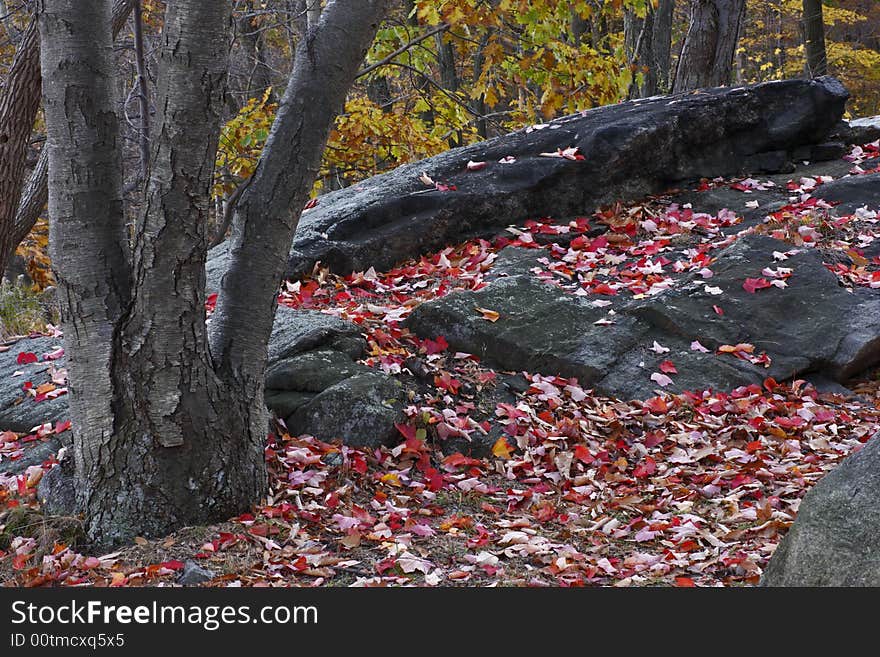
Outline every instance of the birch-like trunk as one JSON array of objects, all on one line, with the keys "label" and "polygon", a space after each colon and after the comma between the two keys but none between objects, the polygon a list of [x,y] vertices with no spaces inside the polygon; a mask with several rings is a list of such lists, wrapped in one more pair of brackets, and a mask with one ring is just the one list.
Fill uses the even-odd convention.
[{"label": "birch-like trunk", "polygon": [[267,145],[237,217],[233,267],[226,276],[209,338],[205,314],[205,273],[207,216],[226,80],[231,3],[177,0],[166,7],[149,177],[143,211],[135,227],[131,256],[122,213],[117,120],[113,110],[109,0],[44,0],[41,24],[44,93],[48,132],[52,255],[60,290],[70,384],[77,502],[91,538],[98,544],[116,544],[137,535],[160,536],[179,527],[229,518],[259,502],[267,483],[264,455],[267,417],[263,394],[267,347],[286,250],[311,187],[329,131],[387,5],[386,0],[328,2],[318,27],[304,39]]}]

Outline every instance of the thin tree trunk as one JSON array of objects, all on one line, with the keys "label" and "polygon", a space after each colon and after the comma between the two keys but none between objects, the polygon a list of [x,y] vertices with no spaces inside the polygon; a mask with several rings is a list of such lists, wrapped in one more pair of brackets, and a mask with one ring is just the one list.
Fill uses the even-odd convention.
[{"label": "thin tree trunk", "polygon": [[[493,29],[488,27],[486,32],[481,39],[473,59],[473,79],[475,84],[479,80],[483,72],[485,58],[484,51],[492,35]],[[485,94],[481,94],[473,102],[473,112],[479,117],[476,122],[477,131],[481,138],[485,139],[488,137],[487,122],[484,117],[487,111],[487,107],[485,101]]]},{"label": "thin tree trunk", "polygon": [[322,11],[322,0],[306,0],[307,6],[307,17],[308,29],[312,30],[316,29],[321,17]]},{"label": "thin tree trunk", "polygon": [[224,277],[210,327],[211,352],[218,371],[223,377],[248,378],[253,387],[260,390],[267,356],[266,347],[271,331],[279,286],[285,266],[287,251],[319,167],[321,156],[334,119],[343,104],[348,89],[387,9],[388,0],[335,1],[325,7],[319,28],[300,41],[295,58],[293,71],[264,150],[250,184],[237,205],[230,246],[232,257],[230,268]]},{"label": "thin tree trunk", "polygon": [[675,94],[699,88],[727,85],[731,83],[734,56],[745,10],[745,0],[692,0],[689,27],[680,56],[673,89]]},{"label": "thin tree trunk", "polygon": [[[0,190],[0,244],[5,244],[7,248],[0,248],[0,272],[4,272],[18,245],[27,235],[42,212],[48,199],[48,153],[44,147],[37,165],[28,177],[27,182],[23,182],[23,174],[27,151],[5,149],[0,152],[0,171],[20,168],[22,175],[18,179],[17,189],[11,187]],[[35,67],[39,77],[40,61],[39,38],[21,42],[15,59],[21,58],[22,69]],[[114,0],[112,14],[112,31],[115,38],[127,20],[135,0]],[[0,125],[6,125],[10,131],[32,130],[35,119],[26,112],[10,112],[10,116],[0,118]],[[26,91],[28,95],[20,98],[19,107],[39,107],[41,91],[40,80],[37,76],[36,83],[18,88]],[[4,220],[11,211],[12,221]],[[17,208],[12,200],[20,198]],[[11,230],[13,235],[8,239],[4,238]],[[3,99],[9,92],[8,88],[3,91]]]},{"label": "thin tree trunk", "polygon": [[818,77],[827,74],[828,70],[825,40],[825,33],[822,2],[818,0],[803,0],[803,18],[808,71],[811,77]]},{"label": "thin tree trunk", "polygon": [[[628,98],[637,98],[655,95],[657,88],[657,82],[653,49],[654,15],[650,6],[644,18],[639,18],[633,11],[627,11],[624,19],[626,51],[633,77],[628,93]],[[639,75],[643,76],[640,84],[638,79]]]},{"label": "thin tree trunk", "polygon": [[670,90],[671,53],[673,13],[675,4],[674,0],[660,0],[654,15],[654,21],[652,39],[652,48],[654,59],[654,66],[656,77],[656,88],[655,93],[668,93]]}]

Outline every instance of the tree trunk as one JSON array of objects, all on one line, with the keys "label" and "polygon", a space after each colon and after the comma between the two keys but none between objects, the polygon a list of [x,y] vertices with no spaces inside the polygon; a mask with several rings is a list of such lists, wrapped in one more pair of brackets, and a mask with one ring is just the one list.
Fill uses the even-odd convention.
[{"label": "tree trunk", "polygon": [[18,242],[13,242],[15,233],[14,224],[24,178],[30,137],[39,107],[41,82],[38,49],[39,38],[36,19],[32,19],[22,36],[0,97],[0,272],[4,272]]},{"label": "tree trunk", "polygon": [[656,79],[656,89],[654,93],[669,93],[670,89],[671,54],[673,13],[675,4],[674,0],[659,0],[659,4],[654,12],[654,21],[652,39],[652,48],[654,59],[654,67]]},{"label": "tree trunk", "polygon": [[[42,212],[48,198],[48,153],[45,148],[36,166],[24,184],[23,179],[27,149],[7,149],[0,148],[0,171],[9,171],[9,186],[5,187],[6,176],[2,176],[0,192],[0,245],[5,245],[0,251],[0,272],[4,272],[18,245],[27,235]],[[7,126],[7,130],[20,134],[27,130],[28,137],[33,127],[36,108],[31,116],[30,107],[39,108],[41,91],[39,38],[26,38],[19,43],[15,60],[19,62],[19,72],[36,70],[37,78],[24,85],[5,86],[0,105],[5,105],[8,97],[14,89],[20,92],[18,99],[9,115],[0,117],[0,125]],[[112,15],[112,29],[114,38],[124,25],[136,0],[114,0]],[[16,68],[14,64],[9,75],[10,81]],[[17,77],[28,78],[29,74],[19,73]],[[14,171],[20,171],[16,184]]]},{"label": "tree trunk", "polygon": [[89,537],[99,545],[112,545],[138,535],[161,536],[181,526],[226,519],[257,504],[267,487],[264,448],[268,420],[263,395],[268,343],[287,246],[315,176],[330,128],[387,6],[387,0],[328,3],[317,29],[303,39],[292,76],[262,157],[237,214],[236,265],[227,276],[211,326],[211,352],[205,313],[205,274],[207,214],[229,53],[230,4],[182,0],[166,5],[154,139],[146,199],[135,230],[135,250],[130,259],[121,202],[116,118],[112,96],[112,62],[108,0],[42,0],[41,32],[50,178],[51,251],[60,290],[70,386],[77,507],[86,517]]},{"label": "tree trunk", "polygon": [[803,18],[808,72],[811,77],[825,76],[828,72],[822,0],[803,0]]},{"label": "tree trunk", "polygon": [[[253,21],[252,16],[247,13],[253,10],[250,2],[244,14],[236,20],[236,31],[242,49],[248,60],[253,60],[243,89],[247,98],[261,98],[268,88],[273,87],[271,77],[270,69],[266,62],[264,33]],[[270,94],[270,102],[276,102],[274,90]]]},{"label": "tree trunk", "polygon": [[673,89],[676,94],[700,88],[728,85],[731,81],[734,55],[745,10],[745,0],[692,0],[689,26],[679,61]]},{"label": "tree trunk", "polygon": [[[120,358],[119,324],[128,307],[130,296],[127,240],[124,226],[117,122],[112,95],[113,66],[109,3],[92,0],[41,0],[40,26],[44,104],[48,133],[49,173],[50,251],[59,291],[61,318],[67,349],[71,416],[75,418],[73,444],[79,506],[90,509],[103,484],[120,464],[112,462],[125,452],[117,437],[124,432],[115,410],[122,391],[114,374]],[[133,489],[130,497],[140,496]]]},{"label": "tree trunk", "polygon": [[256,389],[261,386],[267,356],[266,347],[271,332],[279,285],[284,271],[289,246],[319,167],[324,145],[333,123],[388,5],[388,0],[360,0],[349,2],[337,0],[324,8],[319,29],[300,41],[294,61],[294,67],[265,148],[248,188],[237,205],[231,240],[232,263],[223,280],[210,328],[211,351],[217,370],[222,376],[247,380]]},{"label": "tree trunk", "polygon": [[[630,85],[628,95],[630,99],[655,95],[657,88],[657,82],[653,49],[654,13],[650,6],[644,18],[640,18],[632,11],[626,11],[624,19],[625,46],[627,57],[632,71],[633,79]],[[638,78],[641,74],[642,79],[640,84]]]}]

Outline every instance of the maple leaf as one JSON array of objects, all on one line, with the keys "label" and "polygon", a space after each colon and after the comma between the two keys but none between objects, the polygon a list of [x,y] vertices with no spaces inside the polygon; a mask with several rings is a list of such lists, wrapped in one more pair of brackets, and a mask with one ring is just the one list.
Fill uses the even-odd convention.
[{"label": "maple leaf", "polygon": [[29,352],[22,352],[19,353],[16,361],[19,365],[35,363],[39,361],[35,353]]},{"label": "maple leaf", "polygon": [[706,354],[709,350],[701,344],[698,340],[693,340],[689,348],[693,351],[698,351]]},{"label": "maple leaf", "polygon": [[424,350],[427,355],[433,355],[445,351],[450,346],[443,336],[438,336],[436,340],[426,339],[421,342]]},{"label": "maple leaf", "polygon": [[507,441],[505,437],[501,436],[494,444],[492,448],[492,454],[498,457],[506,460],[511,458],[511,456],[513,449]]},{"label": "maple leaf", "polygon": [[650,456],[645,458],[643,462],[636,467],[633,472],[634,476],[638,478],[647,478],[656,472],[656,462]]},{"label": "maple leaf", "polygon": [[771,287],[771,283],[764,278],[746,278],[743,284],[743,289],[750,293],[754,294],[757,290]]},{"label": "maple leaf", "polygon": [[467,171],[478,171],[485,168],[487,166],[487,162],[481,161],[476,162],[474,161],[469,161],[467,164]]},{"label": "maple leaf", "polygon": [[678,372],[674,364],[669,360],[664,360],[659,364],[659,368],[661,372],[668,374],[677,374]]},{"label": "maple leaf", "polygon": [[663,414],[667,413],[669,409],[666,401],[664,398],[657,396],[649,399],[644,402],[644,407],[648,408],[653,414]]},{"label": "maple leaf", "polygon": [[457,394],[461,384],[459,380],[451,376],[448,371],[444,370],[441,374],[435,375],[434,382],[436,386],[452,394]]},{"label": "maple leaf", "polygon": [[670,349],[661,345],[655,340],[652,347],[650,349],[658,354],[667,353],[671,350]]},{"label": "maple leaf", "polygon": [[665,387],[672,383],[673,383],[672,379],[664,374],[656,372],[651,375],[650,379],[655,382],[662,387]]}]

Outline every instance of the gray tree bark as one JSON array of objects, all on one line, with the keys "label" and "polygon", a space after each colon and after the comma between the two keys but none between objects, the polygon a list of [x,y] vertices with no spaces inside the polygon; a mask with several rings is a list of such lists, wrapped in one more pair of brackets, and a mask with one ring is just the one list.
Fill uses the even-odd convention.
[{"label": "gray tree bark", "polygon": [[825,33],[822,0],[803,0],[803,19],[808,72],[811,77],[817,77],[828,74],[827,56],[825,42]]},{"label": "gray tree bark", "polygon": [[181,0],[167,5],[160,61],[160,78],[150,175],[143,210],[135,228],[135,250],[129,257],[120,190],[116,116],[113,112],[109,0],[42,0],[41,26],[44,93],[49,141],[51,248],[62,300],[62,323],[68,355],[77,505],[86,518],[89,535],[98,544],[114,544],[138,535],[162,535],[182,525],[228,518],[259,502],[267,483],[264,456],[267,416],[263,396],[267,348],[286,251],[317,170],[329,130],[388,4],[386,0],[328,2],[318,28],[303,39],[293,72],[262,158],[237,212],[234,267],[226,277],[209,333],[204,310],[207,210],[225,86],[231,4]]},{"label": "gray tree bark", "polygon": [[[109,3],[96,0],[40,0],[40,24],[44,107],[48,129],[49,177],[50,252],[57,282],[67,349],[71,414],[74,419],[73,448],[79,505],[95,514],[93,521],[100,526],[105,520],[102,510],[92,509],[104,482],[113,477],[117,459],[127,449],[121,436],[127,433],[116,410],[123,391],[114,374],[120,363],[120,324],[130,302],[129,250],[124,224],[117,122],[112,95],[113,67]],[[142,496],[145,492],[132,490],[130,496]]]},{"label": "gray tree bark", "polygon": [[731,81],[734,55],[745,11],[745,0],[692,0],[689,27],[680,57],[673,87],[675,94],[701,88],[728,85]]}]

